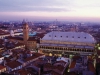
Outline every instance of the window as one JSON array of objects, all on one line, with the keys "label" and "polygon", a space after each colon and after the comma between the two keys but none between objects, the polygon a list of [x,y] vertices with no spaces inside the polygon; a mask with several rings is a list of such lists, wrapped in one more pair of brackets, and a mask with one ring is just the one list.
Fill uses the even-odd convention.
[{"label": "window", "polygon": [[55,36],[56,38],[56,35]]},{"label": "window", "polygon": [[66,36],[67,38],[69,37],[67,36]]},{"label": "window", "polygon": [[79,36],[78,38],[80,38]]},{"label": "window", "polygon": [[74,36],[71,37],[74,38]]},{"label": "window", "polygon": [[51,35],[48,36],[51,37]]},{"label": "window", "polygon": [[62,37],[62,36],[61,35],[61,37]]}]

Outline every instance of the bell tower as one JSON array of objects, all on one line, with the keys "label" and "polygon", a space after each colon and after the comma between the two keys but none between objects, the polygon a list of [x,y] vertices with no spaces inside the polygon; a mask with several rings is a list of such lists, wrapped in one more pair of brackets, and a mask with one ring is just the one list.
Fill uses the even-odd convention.
[{"label": "bell tower", "polygon": [[29,38],[29,27],[27,23],[24,23],[23,26],[23,38],[25,46],[27,47],[27,41]]}]

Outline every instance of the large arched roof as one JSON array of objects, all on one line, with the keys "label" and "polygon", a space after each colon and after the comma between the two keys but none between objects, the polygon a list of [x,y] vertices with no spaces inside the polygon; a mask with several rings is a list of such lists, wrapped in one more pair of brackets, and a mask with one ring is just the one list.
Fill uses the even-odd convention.
[{"label": "large arched roof", "polygon": [[83,43],[81,42],[90,43],[95,43],[96,42],[93,36],[87,33],[83,32],[64,32],[52,31],[54,32],[50,32],[45,35],[42,39],[43,40],[47,40],[58,41],[62,41],[75,42],[80,42]]}]

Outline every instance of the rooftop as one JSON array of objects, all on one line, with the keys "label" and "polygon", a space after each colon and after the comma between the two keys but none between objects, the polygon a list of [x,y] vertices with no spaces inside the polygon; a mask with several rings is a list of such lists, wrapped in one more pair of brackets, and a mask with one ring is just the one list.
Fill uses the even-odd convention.
[{"label": "rooftop", "polygon": [[55,31],[48,33],[41,39],[44,40],[48,40],[57,41],[61,41],[74,42],[80,42],[83,43],[81,42],[85,43],[83,42],[88,43],[95,43],[96,41],[93,36],[87,33],[83,32],[60,32]]},{"label": "rooftop", "polygon": [[20,62],[13,60],[15,61],[11,61],[6,64],[7,66],[11,68],[15,68],[22,65]]},{"label": "rooftop", "polygon": [[0,65],[0,70],[6,68],[5,66]]},{"label": "rooftop", "polygon": [[88,65],[89,70],[95,73],[96,72],[93,64],[89,62]]},{"label": "rooftop", "polygon": [[76,63],[76,61],[72,61],[70,67],[70,69],[75,67]]}]

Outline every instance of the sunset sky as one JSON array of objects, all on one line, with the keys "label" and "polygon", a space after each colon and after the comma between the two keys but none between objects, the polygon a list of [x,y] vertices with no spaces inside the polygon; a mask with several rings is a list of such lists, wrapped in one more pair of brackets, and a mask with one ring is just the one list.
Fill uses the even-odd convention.
[{"label": "sunset sky", "polygon": [[94,21],[99,22],[100,20],[100,0],[0,0],[0,20],[21,20],[25,18],[25,19],[34,20],[55,20],[55,19],[67,21]]}]

